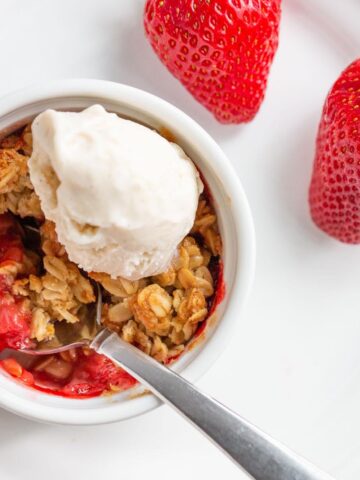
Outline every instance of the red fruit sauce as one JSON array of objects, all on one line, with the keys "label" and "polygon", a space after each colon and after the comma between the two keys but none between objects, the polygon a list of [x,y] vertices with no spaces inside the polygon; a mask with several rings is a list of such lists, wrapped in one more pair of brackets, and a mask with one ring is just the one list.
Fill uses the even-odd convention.
[{"label": "red fruit sauce", "polygon": [[57,380],[48,373],[32,371],[34,379],[34,387],[39,390],[56,395],[73,398],[88,398],[101,395],[103,392],[117,389],[122,390],[127,390],[137,383],[135,379],[122,369],[114,365],[109,359],[102,355],[92,352],[88,355],[84,355],[79,349],[77,359],[73,366],[70,375],[64,380]]},{"label": "red fruit sauce", "polygon": [[[82,349],[78,349],[76,361],[70,363],[68,375],[63,379],[59,379],[47,373],[31,368],[25,369],[18,361],[11,357],[0,360],[0,367],[11,376],[26,385],[47,393],[70,398],[85,398],[96,397],[107,391],[116,390],[127,390],[137,383],[135,379],[122,369],[116,366],[105,356],[92,352],[85,354]],[[14,280],[12,275],[0,274],[0,352],[6,348],[18,350],[31,346],[30,333],[31,312],[25,309],[23,300],[11,294],[11,287]],[[24,249],[21,239],[20,231],[14,218],[10,214],[0,215],[0,270],[6,266],[15,266],[23,261]],[[225,293],[222,262],[218,261],[213,267],[213,272],[216,288],[215,293],[209,304],[209,316],[213,313],[219,303],[223,300]],[[200,334],[206,326],[206,319],[199,327],[196,335]],[[59,362],[63,362],[60,357],[55,357]],[[175,357],[168,362],[175,361]]]},{"label": "red fruit sauce", "polygon": [[22,263],[23,259],[23,248],[20,235],[16,224],[10,215],[6,214],[0,216],[0,350],[7,347],[15,349],[27,348],[30,344],[30,330],[29,326],[31,318],[31,313],[24,308],[22,299],[14,297],[10,292],[13,278],[10,274],[6,274]]}]

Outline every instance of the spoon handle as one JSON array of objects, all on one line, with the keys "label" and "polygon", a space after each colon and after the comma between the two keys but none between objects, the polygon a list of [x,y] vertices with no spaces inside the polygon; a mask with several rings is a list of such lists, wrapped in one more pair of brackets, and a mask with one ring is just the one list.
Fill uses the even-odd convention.
[{"label": "spoon handle", "polygon": [[126,370],[152,391],[157,396],[180,413],[217,445],[221,449],[237,464],[256,480],[332,480],[330,476],[320,471],[315,467],[267,435],[219,402],[202,393],[192,384],[168,368],[162,365],[136,348],[121,340],[118,335],[105,329],[95,339],[91,347],[108,357]]}]

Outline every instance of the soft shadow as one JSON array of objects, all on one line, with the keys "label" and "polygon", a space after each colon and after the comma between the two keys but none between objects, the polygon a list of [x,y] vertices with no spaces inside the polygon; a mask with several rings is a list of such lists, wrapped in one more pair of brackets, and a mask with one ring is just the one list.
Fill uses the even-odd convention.
[{"label": "soft shadow", "polygon": [[346,30],[345,27],[338,22],[334,14],[326,8],[322,7],[315,2],[304,0],[289,0],[286,4],[292,15],[299,17],[301,21],[306,23],[313,29],[320,33],[327,45],[331,46],[332,50],[336,52],[343,58],[345,64],[354,60],[358,54],[360,47],[360,43],[359,38],[355,37],[351,32]]},{"label": "soft shadow", "polygon": [[[153,434],[155,423],[160,433],[168,428],[158,411],[149,413],[148,415],[115,424],[91,426],[69,426],[42,424],[25,420],[0,409],[0,480],[24,480],[24,465],[16,462],[13,458],[21,458],[21,448],[32,449],[30,454],[28,450],[24,456],[25,461],[31,461],[32,471],[36,471],[36,479],[59,478],[59,469],[64,472],[65,464],[61,463],[68,454],[69,468],[77,463],[73,452],[98,452],[101,445],[102,458],[107,463],[102,468],[99,464],[98,455],[91,455],[87,458],[84,472],[92,472],[91,478],[101,478],[101,472],[107,477],[113,473],[113,465],[110,460],[118,455],[126,455],[126,452],[136,449],[139,444],[139,438],[153,449],[161,449],[164,434],[155,439]],[[46,455],[30,456],[38,451]]]},{"label": "soft shadow", "polygon": [[172,103],[184,111],[206,129],[210,134],[216,138],[226,139],[240,133],[242,127],[238,125],[220,125],[209,112],[191,96],[178,80],[174,78],[158,58],[145,37],[142,10],[139,5],[139,11],[135,18],[122,18],[116,28],[110,27],[109,31],[117,33],[115,38],[110,39],[113,51],[113,45],[117,45],[112,69],[108,73],[109,79],[134,86],[150,92]]},{"label": "soft shadow", "polygon": [[326,241],[326,238],[314,224],[311,219],[309,210],[308,197],[308,191],[311,178],[314,159],[316,138],[319,119],[319,112],[314,112],[309,114],[305,121],[295,127],[292,137],[297,140],[290,142],[284,142],[284,149],[279,153],[281,169],[280,175],[278,181],[277,189],[282,204],[286,206],[285,210],[288,217],[288,221],[293,227],[298,236],[303,239],[305,235],[317,243]]},{"label": "soft shadow", "polygon": [[48,428],[46,425],[31,421],[6,411],[0,408],[0,431],[4,436],[0,444],[0,455],[1,453],[1,446],[5,444],[5,438],[7,447],[11,443],[16,443],[17,439],[24,436],[33,434],[34,431]]}]

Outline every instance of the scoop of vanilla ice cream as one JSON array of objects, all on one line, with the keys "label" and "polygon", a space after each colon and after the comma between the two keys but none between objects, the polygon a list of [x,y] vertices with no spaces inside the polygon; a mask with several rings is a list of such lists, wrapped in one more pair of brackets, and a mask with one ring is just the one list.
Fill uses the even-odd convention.
[{"label": "scoop of vanilla ice cream", "polygon": [[47,110],[36,117],[32,124],[33,142],[33,152],[29,162],[30,178],[41,203],[46,218],[54,222],[59,240],[64,246],[70,259],[85,270],[107,273],[114,277],[120,276],[130,280],[134,280],[166,271],[178,245],[193,225],[199,197],[203,187],[195,166],[179,146],[168,141],[154,131],[138,123],[120,118],[116,114],[108,113],[101,105],[95,105],[80,112],[62,112]]}]

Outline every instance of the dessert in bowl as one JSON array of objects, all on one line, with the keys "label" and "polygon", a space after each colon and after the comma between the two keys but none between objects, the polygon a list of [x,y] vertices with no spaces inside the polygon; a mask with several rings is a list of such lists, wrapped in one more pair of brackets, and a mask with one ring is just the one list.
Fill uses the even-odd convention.
[{"label": "dessert in bowl", "polygon": [[[88,327],[87,318],[91,316],[96,297],[95,281],[100,286],[102,301],[101,323],[119,334],[122,339],[134,345],[163,363],[169,363],[184,351],[187,344],[201,328],[224,294],[221,257],[222,246],[216,215],[195,166],[180,147],[162,137],[152,129],[105,111],[99,104],[78,112],[59,112],[49,109],[37,116],[32,123],[4,138],[0,145],[0,161],[2,165],[2,180],[0,216],[0,275],[1,287],[0,346],[20,350],[59,345],[58,331],[68,323],[73,331]],[[85,347],[72,349],[22,364],[10,356],[0,361],[3,369],[28,386],[50,393],[75,398],[85,398],[127,389],[134,385],[133,379],[109,360]]]},{"label": "dessert in bowl", "polygon": [[[4,335],[4,318],[2,329],[2,345],[19,349],[32,343],[54,340],[54,322],[79,323],[95,300],[93,281],[101,285],[104,299],[102,321],[124,339],[193,380],[207,368],[223,348],[232,325],[239,321],[239,310],[247,294],[253,270],[254,244],[251,216],[240,185],[219,148],[199,126],[176,108],[153,96],[126,86],[96,81],[71,81],[31,90],[4,99],[0,109],[1,148],[3,169],[1,198],[2,268],[2,317],[15,319],[18,334]],[[159,402],[151,396],[139,396],[142,390],[131,377],[106,359],[85,348],[30,361],[4,349],[0,382],[0,404],[17,413],[37,419],[62,423],[101,423],[125,418],[153,408]],[[39,228],[39,239],[26,232]],[[123,145],[110,141],[123,136]],[[152,144],[161,157],[152,155]]]}]

